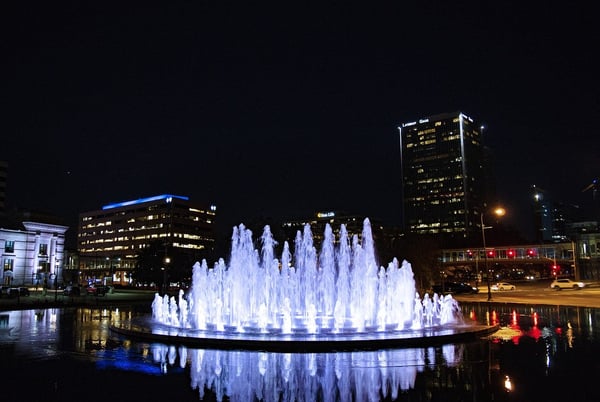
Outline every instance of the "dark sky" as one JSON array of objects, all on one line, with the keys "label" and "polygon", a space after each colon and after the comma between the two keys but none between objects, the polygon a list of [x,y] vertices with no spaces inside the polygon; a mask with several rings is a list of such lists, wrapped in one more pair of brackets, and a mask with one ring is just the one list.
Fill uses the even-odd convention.
[{"label": "dark sky", "polygon": [[305,216],[317,210],[338,209],[400,223],[400,186],[398,124],[434,114],[460,110],[486,125],[485,141],[495,152],[500,198],[509,208],[508,220],[521,227],[529,218],[528,190],[533,183],[566,202],[590,205],[593,194],[581,190],[600,174],[598,28],[597,14],[586,5],[561,2],[444,2],[422,1],[420,6],[380,5],[369,2],[280,2],[266,6],[263,2],[171,1],[159,5],[73,1],[69,2],[17,2],[4,12],[2,140],[0,158],[9,161],[9,205],[53,212],[76,225],[78,212],[96,209],[108,203],[165,193],[189,195],[193,200],[215,202],[221,224],[229,227],[257,217]]}]

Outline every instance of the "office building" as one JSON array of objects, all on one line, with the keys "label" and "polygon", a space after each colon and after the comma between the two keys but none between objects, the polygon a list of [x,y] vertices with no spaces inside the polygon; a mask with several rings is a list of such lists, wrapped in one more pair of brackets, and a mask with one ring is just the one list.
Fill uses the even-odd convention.
[{"label": "office building", "polygon": [[[172,253],[188,256],[189,261],[199,261],[212,255],[215,247],[216,237],[215,222],[216,208],[212,205],[193,202],[184,196],[166,194],[139,199],[115,203],[103,206],[100,210],[86,212],[79,214],[78,242],[80,282],[102,280],[105,284],[110,283],[127,285],[131,280],[131,273],[135,266],[137,257],[144,250],[157,244],[164,248],[165,255]],[[191,273],[192,264],[189,268]]]},{"label": "office building", "polygon": [[468,240],[474,241],[481,238],[480,216],[494,188],[490,166],[485,162],[490,160],[482,143],[483,127],[462,112],[435,115],[404,123],[399,126],[402,187],[403,197],[402,211],[404,231],[407,233],[437,235],[457,241]]}]

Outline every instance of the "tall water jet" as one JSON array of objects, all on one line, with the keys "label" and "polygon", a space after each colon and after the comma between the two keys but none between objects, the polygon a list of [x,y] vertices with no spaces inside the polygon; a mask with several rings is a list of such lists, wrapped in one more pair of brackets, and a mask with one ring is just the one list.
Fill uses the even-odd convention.
[{"label": "tall water jet", "polygon": [[233,228],[229,265],[222,258],[210,269],[205,260],[194,265],[191,290],[185,296],[181,290],[179,298],[156,295],[152,307],[154,321],[166,326],[230,334],[313,335],[376,334],[430,328],[462,323],[462,314],[457,302],[450,296],[420,296],[416,290],[412,267],[406,260],[401,263],[395,258],[386,267],[378,265],[369,219],[364,219],[362,235],[355,234],[350,238],[345,225],[341,225],[337,241],[330,225],[326,225],[319,254],[314,246],[311,229],[308,224],[295,236],[293,256],[287,241],[283,245],[280,259],[275,256],[276,243],[268,225],[262,231],[260,251],[255,249],[251,231],[242,225]]}]

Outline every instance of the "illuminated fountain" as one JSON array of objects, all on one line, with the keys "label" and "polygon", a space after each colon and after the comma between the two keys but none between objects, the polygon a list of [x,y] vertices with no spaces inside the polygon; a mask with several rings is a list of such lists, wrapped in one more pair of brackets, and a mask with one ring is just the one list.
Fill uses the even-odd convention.
[{"label": "illuminated fountain", "polygon": [[178,297],[156,294],[152,306],[152,335],[214,341],[221,348],[227,340],[243,341],[245,346],[252,342],[303,341],[335,342],[344,341],[383,341],[454,335],[458,329],[465,326],[459,304],[450,295],[444,296],[425,294],[421,297],[416,290],[412,267],[406,260],[400,264],[396,258],[385,268],[376,262],[374,246],[369,219],[364,219],[362,236],[348,234],[345,225],[341,225],[337,242],[330,225],[326,225],[321,250],[317,254],[309,224],[296,234],[293,256],[286,241],[283,246],[281,258],[275,258],[275,243],[268,225],[263,230],[260,251],[255,248],[250,230],[241,225],[233,229],[231,253],[229,265],[222,258],[210,269],[205,261],[194,264],[191,290],[186,294],[181,290]]}]

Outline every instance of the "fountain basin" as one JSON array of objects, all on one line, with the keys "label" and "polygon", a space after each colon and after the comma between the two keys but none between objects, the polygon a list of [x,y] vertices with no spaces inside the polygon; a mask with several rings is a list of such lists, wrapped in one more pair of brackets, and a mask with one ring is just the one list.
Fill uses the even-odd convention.
[{"label": "fountain basin", "polygon": [[210,331],[179,328],[154,324],[145,320],[120,323],[109,328],[112,332],[130,339],[141,341],[183,345],[195,348],[234,350],[259,350],[290,353],[295,352],[318,352],[364,350],[375,350],[391,348],[426,347],[453,343],[473,341],[487,336],[499,330],[499,325],[492,326],[472,324],[467,324],[378,332],[354,332],[310,334],[304,333],[283,334],[279,333],[243,333],[219,331]]},{"label": "fountain basin", "polygon": [[309,224],[305,225],[303,232],[298,231],[293,254],[286,240],[280,258],[275,257],[275,243],[269,227],[265,226],[261,239],[262,249],[256,249],[251,232],[243,224],[233,230],[231,255],[227,263],[222,258],[210,269],[206,260],[194,264],[192,271],[192,285],[187,294],[180,289],[178,296],[156,293],[152,306],[152,318],[115,327],[113,331],[132,338],[168,343],[177,343],[202,348],[265,350],[293,352],[379,349],[441,344],[469,340],[487,335],[498,328],[465,324],[459,303],[450,296],[417,292],[411,264],[405,260],[401,263],[395,258],[386,266],[378,265],[369,219],[364,219],[362,234],[349,236],[345,226],[341,224],[337,241],[330,225],[326,225],[320,253],[316,250]]}]

